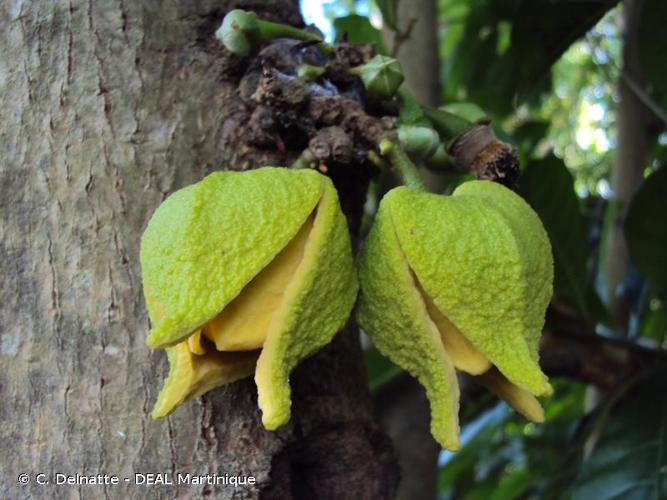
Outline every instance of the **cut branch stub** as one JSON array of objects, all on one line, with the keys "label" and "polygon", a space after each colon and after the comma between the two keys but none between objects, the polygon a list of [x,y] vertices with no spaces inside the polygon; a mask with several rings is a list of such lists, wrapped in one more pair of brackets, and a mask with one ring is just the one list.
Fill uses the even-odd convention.
[{"label": "cut branch stub", "polygon": [[491,180],[505,185],[509,187],[513,186],[519,174],[518,152],[510,145],[498,140],[490,126],[487,120],[477,123],[454,139],[449,147],[448,152],[454,157],[456,169],[462,172],[471,172],[477,179]]}]

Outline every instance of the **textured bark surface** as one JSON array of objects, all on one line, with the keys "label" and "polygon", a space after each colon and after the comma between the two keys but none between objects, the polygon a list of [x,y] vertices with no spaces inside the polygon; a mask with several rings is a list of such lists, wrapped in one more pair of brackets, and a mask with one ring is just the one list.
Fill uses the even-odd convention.
[{"label": "textured bark surface", "polygon": [[[421,104],[430,107],[436,107],[441,104],[440,64],[439,55],[438,24],[438,10],[436,0],[412,0],[398,2],[397,24],[401,32],[396,57],[401,64],[405,77],[405,84],[412,93]],[[426,168],[421,168],[420,172],[429,190],[437,193],[442,192],[445,186],[444,177]],[[391,48],[396,47],[397,40],[395,34],[391,31],[385,28],[384,35],[387,46]]]},{"label": "textured bark surface", "polygon": [[638,29],[643,0],[626,0],[624,4],[623,17],[624,26],[622,59],[623,58],[622,74],[618,82],[619,101],[616,120],[618,131],[617,146],[611,176],[611,185],[613,196],[610,201],[607,217],[608,235],[605,243],[604,278],[607,305],[614,319],[622,331],[627,330],[630,306],[619,289],[626,274],[629,262],[629,253],[623,229],[623,224],[629,203],[643,179],[643,172],[647,165],[649,142],[649,111],[633,90],[627,79],[643,87],[643,79],[639,62]]},{"label": "textured bark surface", "polygon": [[[211,36],[227,9],[240,5],[273,19],[299,24],[296,1],[233,2],[208,0],[196,2],[144,0],[41,2],[14,0],[0,4],[0,209],[2,216],[0,323],[0,417],[1,485],[4,498],[163,498],[213,496],[217,498],[257,498],[262,490],[271,498],[378,498],[391,497],[393,464],[389,443],[373,424],[356,332],[352,324],[326,349],[306,362],[293,374],[294,416],[290,425],[273,434],[262,430],[251,378],[220,389],[175,411],[168,419],[153,422],[148,415],[167,370],[165,353],[151,351],[143,344],[149,325],[143,302],[138,259],[139,237],[154,208],[171,192],[243,157],[247,164],[262,165],[261,153],[237,150],[225,139],[225,121],[237,107],[236,84],[230,80],[240,61],[229,57]],[[147,472],[166,473],[253,475],[258,485],[238,489],[228,486],[135,486],[122,481],[118,486],[39,486],[34,474],[116,474],[122,477]],[[356,203],[347,203],[349,220],[357,220]],[[19,473],[30,473],[30,485],[17,483]],[[295,152],[284,151],[285,162]]]},{"label": "textured bark surface", "polygon": [[[405,40],[400,45],[396,56],[402,65],[406,79],[405,84],[424,106],[436,107],[441,103],[439,70],[440,66],[438,32],[438,12],[436,0],[412,0],[399,2],[397,16],[399,29],[405,36]],[[385,36],[388,42],[388,47],[393,47],[395,43],[393,33],[386,31]]]}]

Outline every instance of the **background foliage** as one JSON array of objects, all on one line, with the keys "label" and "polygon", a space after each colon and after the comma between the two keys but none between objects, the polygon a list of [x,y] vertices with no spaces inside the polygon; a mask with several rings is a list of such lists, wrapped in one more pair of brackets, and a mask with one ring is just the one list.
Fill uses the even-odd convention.
[{"label": "background foliage", "polygon": [[[464,102],[477,103],[492,119],[498,135],[519,148],[523,170],[518,190],[540,215],[550,237],[555,257],[555,306],[577,312],[587,327],[576,334],[613,336],[621,343],[662,353],[667,333],[667,167],[667,135],[665,123],[667,104],[667,29],[667,1],[644,0],[639,27],[639,60],[646,82],[638,91],[654,116],[648,139],[651,146],[644,172],[644,181],[630,204],[624,227],[632,261],[620,291],[631,306],[628,327],[615,325],[606,309],[601,262],[605,239],[604,214],[610,210],[610,178],[617,141],[618,82],[621,77],[623,5],[613,0],[438,0],[440,39],[440,72],[443,105]],[[667,498],[667,394],[663,384],[667,371],[660,363],[601,396],[597,405],[587,401],[585,385],[567,379],[555,379],[556,396],[544,401],[548,421],[543,425],[532,425],[487,395],[466,402],[462,417],[462,450],[454,454],[442,452],[438,485],[441,498],[472,499],[543,498]],[[357,1],[326,1],[316,20],[331,38],[347,35],[351,41],[373,41],[386,51],[378,28],[397,29],[397,0]],[[367,361],[370,386],[375,391],[401,371],[369,347]],[[305,14],[319,14],[312,2],[304,2]],[[461,182],[460,176],[450,176],[451,183]]]}]

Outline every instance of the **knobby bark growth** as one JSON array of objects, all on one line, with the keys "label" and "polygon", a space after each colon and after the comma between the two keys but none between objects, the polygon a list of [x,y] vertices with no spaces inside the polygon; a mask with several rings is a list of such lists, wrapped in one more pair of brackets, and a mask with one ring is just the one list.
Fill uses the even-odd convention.
[{"label": "knobby bark growth", "polygon": [[[0,305],[0,379],[3,464],[0,480],[8,498],[54,496],[47,486],[17,484],[18,473],[114,474],[130,477],[136,472],[253,475],[258,484],[237,489],[227,486],[176,486],[151,488],[149,495],[164,498],[201,495],[227,498],[351,498],[390,498],[397,478],[389,442],[374,423],[355,326],[351,322],[330,346],[303,364],[292,374],[293,417],[289,426],[274,433],[265,432],[260,423],[254,384],[251,378],[214,391],[162,420],[153,422],[148,415],[167,370],[166,356],[143,345],[149,327],[142,295],[138,258],[139,238],[151,213],[168,194],[214,170],[290,163],[299,152],[297,146],[280,140],[269,148],[237,136],[245,116],[261,123],[262,110],[246,108],[238,84],[248,67],[225,51],[212,35],[226,12],[235,6],[253,10],[267,19],[301,25],[296,1],[237,2],[209,0],[194,2],[144,0],[135,2],[25,2],[20,0],[0,6],[0,115],[2,242],[2,286]],[[365,188],[363,176],[350,181],[355,162],[335,178],[351,228],[358,227]],[[147,490],[123,482],[103,489],[108,497],[145,498]],[[86,487],[61,486],[58,497],[99,496]]]}]

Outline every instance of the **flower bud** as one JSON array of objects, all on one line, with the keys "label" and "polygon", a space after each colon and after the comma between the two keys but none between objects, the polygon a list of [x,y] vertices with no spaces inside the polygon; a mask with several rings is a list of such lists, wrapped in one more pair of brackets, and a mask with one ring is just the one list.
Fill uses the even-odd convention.
[{"label": "flower bud", "polygon": [[434,154],[440,143],[439,135],[431,127],[420,125],[403,125],[398,128],[398,134],[399,140],[403,148],[410,158],[417,162],[428,159]]},{"label": "flower bud", "polygon": [[[263,42],[282,37],[322,42],[321,37],[316,34],[287,25],[261,20],[254,12],[250,12],[239,9],[234,9],[227,14],[215,35],[229,51],[240,56],[247,56]],[[326,51],[332,50],[328,45],[321,43],[319,47]]]},{"label": "flower bud", "polygon": [[147,341],[150,347],[167,349],[171,369],[152,414],[155,418],[165,416],[183,402],[218,386],[254,374],[264,426],[271,431],[286,423],[290,415],[290,397],[289,374],[300,361],[328,343],[346,321],[355,300],[357,287],[348,232],[333,184],[328,178],[314,171],[265,167],[245,172],[217,172],[171,195],[154,213],[142,238],[141,262],[146,303],[153,326]]},{"label": "flower bud", "polygon": [[459,390],[455,369],[466,371],[531,420],[543,421],[543,412],[534,395],[549,395],[552,390],[538,363],[538,345],[546,309],[552,293],[553,265],[549,240],[538,217],[523,199],[501,185],[487,181],[471,181],[457,188],[452,196],[435,195],[401,187],[392,190],[382,200],[373,226],[360,256],[359,267],[361,290],[358,320],[381,352],[418,379],[425,388],[431,405],[433,435],[442,446],[451,450],[458,449],[458,410]]},{"label": "flower bud", "polygon": [[367,92],[372,95],[380,99],[388,99],[392,98],[404,80],[404,78],[400,64],[396,59],[381,55],[376,55],[369,61],[362,65],[350,68],[349,72],[360,77]]},{"label": "flower bud", "polygon": [[242,56],[247,56],[260,40],[260,34],[259,21],[255,12],[248,12],[238,9],[230,11],[224,18],[223,22],[216,32],[216,36],[230,52]]}]

